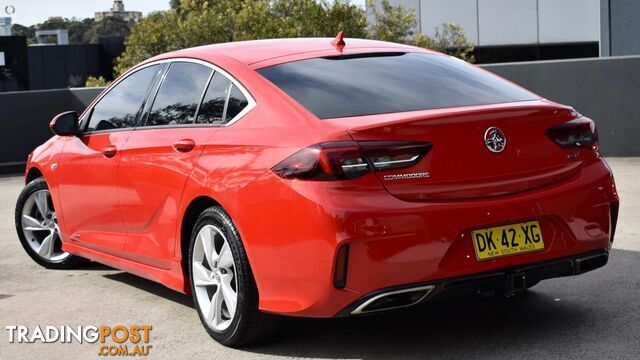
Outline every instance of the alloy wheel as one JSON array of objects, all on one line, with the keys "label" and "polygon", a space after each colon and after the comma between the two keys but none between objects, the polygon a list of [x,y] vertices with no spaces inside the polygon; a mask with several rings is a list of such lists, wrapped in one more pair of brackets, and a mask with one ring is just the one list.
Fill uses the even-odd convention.
[{"label": "alloy wheel", "polygon": [[229,328],[235,315],[237,306],[237,283],[235,266],[232,252],[227,239],[222,230],[213,225],[206,225],[198,231],[193,250],[192,269],[194,289],[198,304],[208,326],[214,331],[221,332]]},{"label": "alloy wheel", "polygon": [[51,262],[61,262],[68,258],[70,254],[62,250],[62,243],[56,215],[51,199],[50,191],[46,190],[39,190],[32,193],[26,200],[22,209],[22,216],[21,218],[23,234],[29,245],[41,258]]}]

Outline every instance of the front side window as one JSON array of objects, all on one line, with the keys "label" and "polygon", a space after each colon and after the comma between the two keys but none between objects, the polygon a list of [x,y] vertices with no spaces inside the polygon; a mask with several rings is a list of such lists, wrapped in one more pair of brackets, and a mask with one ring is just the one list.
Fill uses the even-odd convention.
[{"label": "front side window", "polygon": [[213,70],[208,67],[198,64],[186,62],[174,62],[170,67],[163,82],[156,96],[147,121],[145,126],[173,125],[189,124],[194,122],[198,105],[200,101],[205,87]]},{"label": "front side window", "polygon": [[86,130],[88,132],[110,130],[122,128],[127,128],[135,126],[137,119],[140,114],[144,100],[147,96],[152,82],[162,69],[161,65],[153,65],[140,70],[130,75],[110,89],[108,93],[95,105],[91,114]]},{"label": "front side window", "polygon": [[500,78],[452,57],[426,53],[379,53],[375,54],[361,54],[309,59],[276,65],[258,70],[260,74],[268,79],[320,119],[346,117],[399,112],[534,100],[539,98],[533,94]]}]

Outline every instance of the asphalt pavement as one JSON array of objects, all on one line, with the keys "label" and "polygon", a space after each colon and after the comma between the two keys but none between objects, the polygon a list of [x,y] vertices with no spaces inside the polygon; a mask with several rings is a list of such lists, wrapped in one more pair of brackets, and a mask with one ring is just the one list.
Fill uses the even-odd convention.
[{"label": "asphalt pavement", "polygon": [[114,358],[98,355],[99,345],[87,343],[9,343],[7,325],[24,325],[32,329],[36,326],[144,324],[152,326],[149,359],[197,359],[318,358],[399,359],[403,358],[488,359],[640,359],[640,158],[614,158],[608,160],[614,171],[621,200],[619,224],[609,263],[606,267],[581,276],[549,280],[514,298],[464,296],[431,303],[418,308],[371,317],[332,319],[287,319],[283,328],[270,343],[241,350],[228,349],[215,343],[202,328],[190,297],[173,291],[153,282],[97,264],[75,271],[53,271],[39,267],[24,252],[15,233],[13,213],[16,199],[23,185],[22,177],[0,177],[0,359],[69,359]]}]

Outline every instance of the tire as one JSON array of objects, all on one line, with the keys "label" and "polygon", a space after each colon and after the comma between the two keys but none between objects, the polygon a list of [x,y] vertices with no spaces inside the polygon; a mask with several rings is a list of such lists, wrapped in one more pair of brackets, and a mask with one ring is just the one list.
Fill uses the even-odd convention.
[{"label": "tire", "polygon": [[[17,201],[15,212],[15,223],[18,236],[23,247],[29,256],[38,264],[49,269],[73,269],[88,264],[88,260],[62,251],[61,247],[62,243],[58,227],[56,214],[45,179],[41,177],[30,182],[22,191]],[[38,205],[46,204],[44,208]]]},{"label": "tire", "polygon": [[[280,317],[264,313],[258,309],[258,291],[243,244],[232,220],[222,208],[215,206],[204,210],[198,218],[191,234],[189,250],[189,275],[193,299],[201,321],[210,336],[222,345],[233,347],[239,347],[255,344],[266,339],[279,328]],[[233,305],[234,291],[236,303]],[[211,250],[207,251],[208,246]]]}]

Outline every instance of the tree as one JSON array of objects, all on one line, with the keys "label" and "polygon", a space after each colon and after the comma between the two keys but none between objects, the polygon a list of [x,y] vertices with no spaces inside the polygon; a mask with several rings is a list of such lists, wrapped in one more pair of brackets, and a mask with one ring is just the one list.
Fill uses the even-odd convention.
[{"label": "tree", "polygon": [[130,33],[130,23],[119,18],[112,17],[108,17],[94,24],[84,33],[83,40],[84,43],[98,43],[101,37],[127,37]]},{"label": "tree", "polygon": [[26,36],[29,44],[36,43],[35,31],[40,30],[49,30],[64,29],[68,30],[70,44],[75,44],[98,43],[100,37],[107,37],[120,36],[125,37],[129,35],[132,24],[120,19],[111,17],[107,18],[100,22],[96,22],[93,18],[80,19],[74,18],[69,19],[60,17],[52,17],[42,23],[26,27],[16,23],[12,27],[12,32],[16,35]]},{"label": "tree", "polygon": [[13,24],[12,27],[12,34],[15,36],[25,36],[27,39],[28,43],[33,43],[31,42],[35,37],[35,29],[32,27],[28,27],[18,24]]},{"label": "tree", "polygon": [[414,34],[417,23],[415,12],[400,6],[391,6],[388,0],[382,0],[380,10],[375,7],[373,1],[369,0],[372,22],[368,27],[365,10],[347,0],[172,0],[170,10],[163,12],[155,12],[136,24],[127,40],[125,52],[117,59],[115,73],[120,74],[132,66],[148,58],[165,52],[202,45],[234,41],[290,37],[335,37],[339,31],[343,31],[347,37],[368,38],[426,46],[431,46],[449,53],[467,56],[467,60],[471,60],[469,44],[464,37],[461,28],[453,28],[448,25],[433,39],[421,34]]},{"label": "tree", "polygon": [[170,0],[170,8],[177,11],[180,10],[180,0]]},{"label": "tree", "polygon": [[436,27],[435,32],[435,36],[432,38],[420,33],[415,36],[413,40],[413,45],[430,49],[451,55],[472,63],[475,62],[475,58],[473,54],[474,48],[473,44],[465,37],[463,28],[459,25],[451,23],[443,23],[440,27]]},{"label": "tree", "polygon": [[85,19],[81,20],[72,19],[68,26],[69,36],[69,40],[71,44],[77,44],[90,43],[86,39],[86,33],[90,31],[95,25],[94,19],[90,18]]},{"label": "tree", "polygon": [[143,60],[165,52],[179,49],[178,31],[172,24],[177,24],[178,20],[177,12],[172,11],[166,12],[157,12],[151,13],[144,19],[136,24],[126,42],[126,47],[125,51],[116,61],[114,72],[118,75],[124,72],[130,67]]},{"label": "tree", "polygon": [[60,17],[50,17],[42,23],[38,25],[37,26],[37,30],[49,30],[64,29],[68,29],[71,22],[69,19]]},{"label": "tree", "polygon": [[86,87],[101,87],[106,86],[110,84],[109,80],[108,82],[103,76],[96,77],[90,76],[86,79],[85,86]]},{"label": "tree", "polygon": [[275,1],[270,8],[265,8],[279,24],[276,30],[278,37],[315,37],[322,36],[325,29],[324,23],[325,12],[321,3],[315,1],[299,0],[292,0],[290,1]]},{"label": "tree", "polygon": [[326,5],[325,6],[327,13],[326,28],[324,32],[325,36],[333,36],[337,35],[337,31],[343,31],[348,37],[357,38],[364,38],[368,37],[366,26],[367,26],[367,21],[364,10],[357,6],[352,4],[350,0],[337,0],[332,6]]},{"label": "tree", "polygon": [[341,30],[353,37],[366,37],[366,19],[363,9],[352,4],[350,0],[219,0],[215,1],[197,0],[182,0],[174,3],[169,11],[152,13],[134,27],[127,41],[126,50],[117,61],[115,72],[119,74],[143,60],[164,52],[201,45],[225,42],[269,38],[298,37],[333,37]]},{"label": "tree", "polygon": [[386,41],[404,43],[410,41],[414,34],[414,30],[417,25],[417,19],[414,9],[407,9],[401,5],[396,6],[392,6],[388,0],[382,0],[380,11],[373,0],[367,0],[367,8],[370,9],[372,20],[368,28],[369,36],[374,39]]},{"label": "tree", "polygon": [[372,21],[368,29],[370,37],[381,40],[404,43],[437,51],[457,57],[469,62],[474,62],[475,58],[473,55],[474,47],[472,43],[467,39],[461,26],[451,23],[445,23],[435,28],[435,37],[430,37],[420,32],[414,34],[417,23],[414,9],[407,9],[400,5],[396,6],[391,6],[388,0],[382,0],[380,10],[377,8],[374,0],[367,0],[367,5],[371,12]]}]

